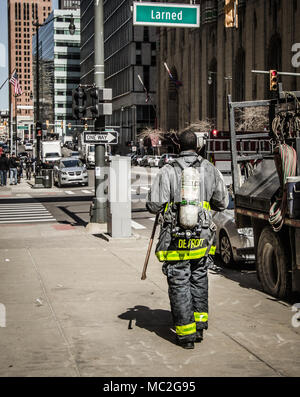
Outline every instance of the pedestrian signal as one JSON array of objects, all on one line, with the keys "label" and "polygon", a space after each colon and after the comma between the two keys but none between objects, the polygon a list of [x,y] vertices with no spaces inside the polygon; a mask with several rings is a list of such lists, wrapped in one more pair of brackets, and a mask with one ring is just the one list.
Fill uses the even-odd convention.
[{"label": "pedestrian signal", "polygon": [[278,89],[278,74],[277,70],[270,70],[270,91],[277,91]]}]

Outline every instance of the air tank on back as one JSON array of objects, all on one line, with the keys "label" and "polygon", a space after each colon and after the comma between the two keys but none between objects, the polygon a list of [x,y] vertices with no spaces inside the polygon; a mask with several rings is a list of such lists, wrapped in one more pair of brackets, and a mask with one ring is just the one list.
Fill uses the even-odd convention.
[{"label": "air tank on back", "polygon": [[181,184],[181,202],[179,212],[179,224],[185,229],[193,229],[197,225],[198,221],[199,206],[200,188],[200,175],[198,169],[191,167],[187,167],[182,171]]}]

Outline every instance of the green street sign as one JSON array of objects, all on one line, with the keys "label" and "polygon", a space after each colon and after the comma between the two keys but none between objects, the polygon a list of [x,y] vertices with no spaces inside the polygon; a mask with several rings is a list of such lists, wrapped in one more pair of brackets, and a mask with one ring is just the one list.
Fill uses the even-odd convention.
[{"label": "green street sign", "polygon": [[193,28],[200,26],[200,5],[182,4],[161,3],[143,2],[133,2],[133,25],[154,26],[186,27]]},{"label": "green street sign", "polygon": [[17,128],[21,130],[28,130],[28,126],[18,126]]}]

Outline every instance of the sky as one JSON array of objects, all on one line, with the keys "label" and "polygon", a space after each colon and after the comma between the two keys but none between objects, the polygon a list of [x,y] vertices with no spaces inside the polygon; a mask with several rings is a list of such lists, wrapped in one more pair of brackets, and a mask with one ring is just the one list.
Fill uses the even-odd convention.
[{"label": "sky", "polygon": [[[7,39],[8,35],[7,14],[7,0],[0,0],[0,14],[1,16],[5,15],[5,17],[1,18],[0,31],[0,88],[8,76],[8,49],[7,51],[8,46]],[[8,81],[0,91],[0,110],[4,110],[8,109]],[[52,0],[53,8],[58,8],[58,0]]]}]

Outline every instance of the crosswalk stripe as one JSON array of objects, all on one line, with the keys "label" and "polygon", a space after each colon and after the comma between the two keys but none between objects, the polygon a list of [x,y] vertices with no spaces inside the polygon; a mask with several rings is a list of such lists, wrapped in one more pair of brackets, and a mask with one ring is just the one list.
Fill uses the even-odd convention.
[{"label": "crosswalk stripe", "polygon": [[19,220],[12,220],[0,221],[0,224],[4,224],[19,223],[31,223],[42,222],[51,221],[55,221],[55,219],[51,218],[47,219],[37,219],[23,220],[25,219]]},{"label": "crosswalk stripe", "polygon": [[25,203],[0,204],[0,224],[21,223],[49,222],[57,221],[52,215],[42,204],[33,202],[33,203]]},{"label": "crosswalk stripe", "polygon": [[87,194],[91,194],[94,192],[87,190],[81,190],[82,192]]},{"label": "crosswalk stripe", "polygon": [[132,227],[135,229],[140,230],[145,229],[147,228],[142,225],[132,220],[131,223]]},{"label": "crosswalk stripe", "polygon": [[71,195],[75,194],[75,192],[71,191],[65,191],[65,193]]},{"label": "crosswalk stripe", "polygon": [[0,207],[3,208],[8,208],[8,209],[12,208],[16,208],[17,204],[19,206],[17,207],[24,208],[43,208],[45,207],[41,204],[39,204],[31,205],[18,203],[9,205],[3,204],[0,203]]},{"label": "crosswalk stripe", "polygon": [[26,214],[36,214],[45,213],[43,212],[47,213],[49,212],[45,209],[39,209],[41,210],[27,211],[21,211],[15,210],[7,211],[0,211],[0,216],[2,215],[13,214],[19,215]]}]

